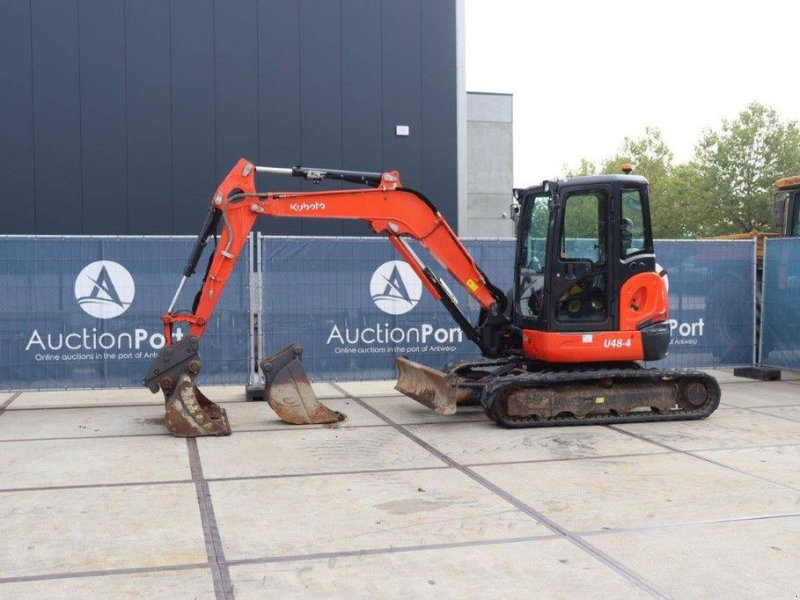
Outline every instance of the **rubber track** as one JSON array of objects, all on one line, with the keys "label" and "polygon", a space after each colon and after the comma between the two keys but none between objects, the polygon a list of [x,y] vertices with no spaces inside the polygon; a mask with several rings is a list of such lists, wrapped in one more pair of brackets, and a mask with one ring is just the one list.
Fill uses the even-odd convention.
[{"label": "rubber track", "polygon": [[[540,373],[513,374],[499,377],[487,384],[481,399],[486,415],[500,425],[510,428],[637,423],[702,419],[707,417],[718,408],[721,394],[719,385],[714,378],[704,372],[682,369],[597,369],[584,371],[563,371]],[[498,410],[498,401],[502,402],[508,394],[521,388],[558,388],[559,384],[570,384],[578,382],[600,381],[609,378],[614,378],[614,388],[624,384],[624,380],[641,382],[647,380],[655,382],[665,379],[674,380],[678,384],[683,380],[699,381],[704,383],[709,393],[709,397],[703,405],[695,409],[685,409],[664,414],[653,411],[637,411],[626,416],[610,414],[591,415],[581,418],[570,416],[556,416],[544,420],[533,418],[503,416]],[[679,389],[684,389],[684,386],[678,385]]]}]

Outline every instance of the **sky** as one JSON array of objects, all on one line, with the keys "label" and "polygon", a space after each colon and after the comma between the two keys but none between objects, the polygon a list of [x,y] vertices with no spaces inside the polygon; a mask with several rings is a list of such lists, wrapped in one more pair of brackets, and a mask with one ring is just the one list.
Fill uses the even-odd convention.
[{"label": "sky", "polygon": [[648,126],[659,128],[677,163],[689,161],[704,129],[720,129],[722,119],[734,120],[749,103],[756,101],[775,108],[784,120],[800,120],[800,38],[797,34],[800,3],[772,0],[717,2],[706,0],[634,1],[608,0],[552,0],[548,2],[517,0],[465,0],[466,40],[466,86],[468,91],[513,93],[514,186],[527,186],[564,174],[568,167],[576,167],[582,158],[598,162],[618,152],[626,137],[640,138]]}]

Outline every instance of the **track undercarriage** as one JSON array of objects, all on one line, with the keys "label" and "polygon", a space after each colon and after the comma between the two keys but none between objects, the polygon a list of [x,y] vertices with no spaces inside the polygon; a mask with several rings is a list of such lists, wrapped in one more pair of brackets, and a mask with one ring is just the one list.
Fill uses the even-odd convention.
[{"label": "track undercarriage", "polygon": [[546,369],[534,370],[522,361],[511,359],[464,361],[448,364],[442,372],[401,357],[397,362],[399,375],[396,389],[441,414],[454,414],[458,404],[481,403],[488,417],[500,425],[511,428],[666,421],[701,419],[711,415],[719,405],[720,391],[717,381],[703,372],[679,369],[647,369],[635,363],[562,367],[548,364]]}]

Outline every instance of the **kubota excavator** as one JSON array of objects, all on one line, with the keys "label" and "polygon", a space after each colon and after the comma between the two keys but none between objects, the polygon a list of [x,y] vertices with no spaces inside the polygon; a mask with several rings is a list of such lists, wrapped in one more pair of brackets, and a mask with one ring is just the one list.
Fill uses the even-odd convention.
[{"label": "kubota excavator", "polygon": [[[442,303],[470,340],[479,348],[483,358],[452,363],[440,371],[399,356],[397,390],[442,414],[453,414],[460,403],[480,403],[488,417],[505,427],[622,423],[706,418],[717,408],[721,392],[715,378],[698,371],[644,368],[638,361],[656,361],[666,356],[670,338],[666,282],[656,266],[649,215],[648,184],[644,178],[629,174],[591,176],[544,182],[540,186],[514,190],[520,209],[513,290],[507,295],[490,282],[433,204],[422,193],[403,187],[396,171],[379,173],[305,168],[260,167],[242,158],[218,187],[174,298],[162,318],[166,345],[150,366],[143,382],[154,393],[160,389],[166,397],[165,424],[177,436],[224,435],[231,433],[225,411],[202,394],[195,383],[201,368],[199,342],[257,217],[263,216],[358,219],[366,222],[376,234],[385,235],[418,276],[430,294]],[[292,345],[261,361],[267,401],[283,420],[297,424],[333,422],[345,417],[318,402],[300,362],[301,348]],[[326,179],[362,184],[367,188],[314,192],[256,192],[255,173],[301,177],[314,183]],[[478,323],[470,323],[448,288],[407,244],[407,237],[418,241],[480,305]],[[220,236],[191,311],[174,311],[185,283],[194,272],[208,238],[217,231],[221,223]],[[173,325],[187,324],[189,333],[178,341],[172,338]]]}]

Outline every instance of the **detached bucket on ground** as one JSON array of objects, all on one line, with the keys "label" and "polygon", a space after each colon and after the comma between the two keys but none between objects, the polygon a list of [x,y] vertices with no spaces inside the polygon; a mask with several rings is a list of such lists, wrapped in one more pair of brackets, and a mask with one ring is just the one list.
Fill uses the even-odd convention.
[{"label": "detached bucket on ground", "polygon": [[346,416],[342,413],[330,409],[318,400],[301,363],[302,349],[298,344],[290,344],[278,352],[261,360],[259,364],[265,379],[265,397],[270,406],[283,421],[293,424],[328,424],[344,420]]}]

